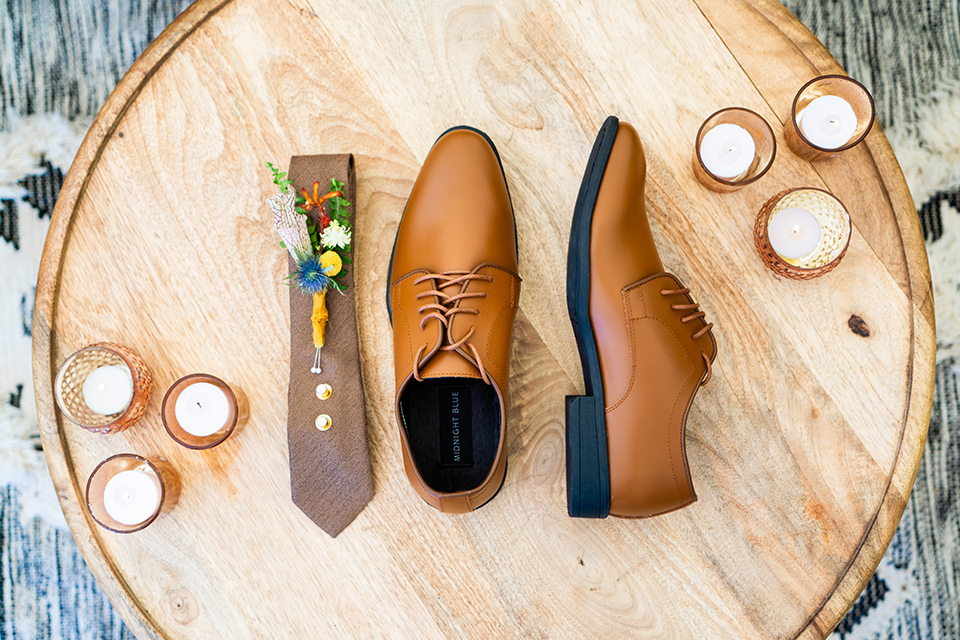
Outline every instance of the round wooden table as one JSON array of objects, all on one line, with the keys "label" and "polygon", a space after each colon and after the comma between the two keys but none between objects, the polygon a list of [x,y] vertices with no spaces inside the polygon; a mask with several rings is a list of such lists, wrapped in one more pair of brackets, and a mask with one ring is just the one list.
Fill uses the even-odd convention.
[{"label": "round wooden table", "polygon": [[[864,587],[894,533],[919,466],[931,405],[935,338],[930,278],[918,221],[899,168],[879,125],[857,149],[813,166],[790,153],[780,131],[795,92],[808,78],[840,68],[809,32],[773,0],[646,0],[634,3],[547,3],[524,0],[483,3],[200,0],[167,29],[128,72],[94,123],[60,194],[41,268],[35,320],[35,369],[43,442],[67,520],[93,572],[137,637],[198,639],[353,637],[440,638],[823,638]],[[564,503],[564,397],[583,387],[564,299],[566,247],[573,204],[596,129],[610,112],[638,127],[649,166],[647,205],[664,264],[689,284],[712,322],[720,348],[712,382],[697,397],[687,427],[688,455],[700,499],[692,508],[647,521],[569,519]],[[515,335],[506,483],[497,499],[476,513],[451,518],[423,505],[403,476],[396,432],[390,330],[382,291],[392,240],[418,167],[438,133],[461,122],[485,129],[500,148],[516,211],[524,285]],[[289,335],[285,252],[278,248],[264,200],[272,190],[264,161],[286,164],[292,154],[356,153],[358,188],[357,303],[376,497],[337,540],[315,527],[289,500],[286,423]],[[153,369],[158,389],[143,423],[114,437],[87,433],[59,416],[51,393],[54,370],[71,351],[100,339],[121,342],[139,351]],[[782,279],[762,266],[751,237],[755,212],[770,195],[792,186],[821,186],[840,196],[853,214],[851,250],[833,273],[808,283]],[[82,488],[97,462],[122,450],[163,457],[179,469],[184,487],[177,509],[138,534],[117,536],[98,527],[83,509]],[[754,109],[774,125],[780,144],[775,166],[763,179],[733,194],[718,195],[697,184],[691,170],[692,144],[699,125],[713,111],[734,104]],[[184,450],[164,434],[158,410],[163,391],[178,377],[197,370],[239,383],[249,397],[253,417],[245,429],[217,450]]]}]

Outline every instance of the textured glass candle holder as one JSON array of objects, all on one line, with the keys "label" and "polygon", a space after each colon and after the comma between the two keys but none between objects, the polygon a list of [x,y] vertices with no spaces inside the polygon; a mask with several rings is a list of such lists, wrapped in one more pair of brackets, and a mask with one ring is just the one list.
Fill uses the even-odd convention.
[{"label": "textured glass candle holder", "polygon": [[[756,248],[765,265],[779,275],[793,279],[806,280],[822,276],[836,267],[844,256],[850,243],[852,225],[849,213],[841,202],[831,194],[818,188],[797,188],[779,192],[762,206],[756,218],[754,236]],[[820,240],[812,252],[798,259],[788,259],[777,253],[770,245],[767,232],[771,218],[781,211],[794,207],[804,209],[813,215],[820,227]]]},{"label": "textured glass candle holder", "polygon": [[[693,160],[693,171],[699,182],[706,187],[716,192],[731,192],[758,180],[771,168],[776,154],[776,140],[772,129],[765,119],[758,114],[748,109],[736,107],[731,107],[717,111],[703,122],[696,136]],[[701,156],[701,147],[704,137],[708,132],[721,124],[733,124],[746,130],[753,139],[755,146],[755,159],[748,169],[738,176],[731,178],[724,178],[715,175],[708,170]]]},{"label": "textured glass candle holder", "polygon": [[[89,477],[86,487],[86,505],[91,516],[100,526],[117,533],[131,533],[142,530],[151,524],[161,515],[170,511],[176,504],[179,498],[181,485],[178,474],[169,462],[159,459],[148,459],[136,454],[126,453],[115,455],[101,462]],[[158,481],[160,488],[160,500],[158,506],[148,518],[136,524],[125,524],[113,518],[107,510],[105,500],[107,483],[120,472],[138,470],[149,475]]]},{"label": "textured glass candle holder", "polygon": [[[784,134],[787,145],[798,156],[809,161],[815,161],[832,157],[859,144],[867,135],[875,121],[875,108],[872,95],[862,84],[846,76],[838,75],[825,75],[813,79],[803,85],[794,98],[791,113],[784,126]],[[831,149],[818,146],[813,143],[803,134],[800,124],[804,110],[816,99],[828,95],[838,96],[850,104],[857,119],[857,125],[849,141],[840,147]]]},{"label": "textured glass candle holder", "polygon": [[[151,398],[153,387],[153,379],[150,371],[143,359],[131,349],[115,343],[104,342],[88,346],[72,354],[61,364],[54,381],[54,393],[58,406],[66,418],[91,432],[98,433],[114,433],[125,430],[137,422],[144,414]],[[103,366],[119,366],[129,369],[133,382],[133,397],[124,410],[108,415],[99,414],[89,408],[83,399],[83,384],[90,373]]]},{"label": "textured glass candle holder", "polygon": [[[245,424],[249,416],[248,402],[245,395],[239,387],[229,385],[220,379],[211,375],[198,373],[186,376],[174,383],[164,396],[161,412],[164,427],[171,438],[184,447],[196,450],[208,449],[219,445]],[[224,392],[227,397],[229,409],[227,420],[222,427],[210,435],[198,436],[186,431],[179,423],[176,416],[176,403],[181,394],[188,386],[201,382],[211,384]]]}]

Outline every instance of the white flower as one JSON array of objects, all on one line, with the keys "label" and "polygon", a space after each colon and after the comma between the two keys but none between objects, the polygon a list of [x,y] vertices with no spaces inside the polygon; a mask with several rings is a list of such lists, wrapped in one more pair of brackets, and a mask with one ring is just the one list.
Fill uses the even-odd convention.
[{"label": "white flower", "polygon": [[321,234],[321,242],[323,247],[328,249],[345,248],[351,243],[351,230],[347,227],[342,225],[337,221],[333,219]]}]

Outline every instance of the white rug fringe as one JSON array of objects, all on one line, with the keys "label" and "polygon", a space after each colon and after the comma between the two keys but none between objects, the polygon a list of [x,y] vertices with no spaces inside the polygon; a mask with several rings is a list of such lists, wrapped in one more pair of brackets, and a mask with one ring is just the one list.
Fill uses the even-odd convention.
[{"label": "white rug fringe", "polygon": [[[22,325],[21,310],[23,304],[32,309],[33,293],[49,220],[39,218],[36,211],[23,199],[28,193],[17,183],[25,177],[43,174],[46,169],[41,163],[44,159],[65,173],[69,168],[90,123],[86,121],[70,121],[58,114],[43,114],[20,117],[15,112],[7,111],[10,130],[0,132],[0,198],[16,200],[18,210],[20,251],[14,251],[10,243],[0,242],[0,324],[5,334],[0,343],[0,484],[16,484],[23,493],[22,519],[28,520],[38,515],[57,527],[66,527],[47,469],[42,451],[36,451],[38,433],[33,387],[31,338],[19,329]],[[18,384],[24,384],[19,409],[6,402],[7,394],[15,392]]]},{"label": "white rug fringe", "polygon": [[953,188],[960,185],[960,78],[940,82],[936,90],[918,99],[915,109],[917,121],[900,123],[885,132],[901,166],[915,203],[918,209],[936,192]]},{"label": "white rug fringe", "polygon": [[25,177],[42,174],[45,170],[41,165],[41,160],[45,159],[66,174],[78,150],[90,122],[86,120],[71,121],[57,114],[43,114],[20,116],[12,110],[8,110],[7,115],[10,126],[9,131],[0,131],[0,199],[22,199],[27,192],[17,183]]},{"label": "white rug fringe", "polygon": [[928,244],[928,252],[933,286],[937,341],[937,361],[941,362],[949,358],[956,358],[960,364],[960,213],[944,200],[941,207],[943,235],[936,241]]},{"label": "white rug fringe", "polygon": [[[915,111],[918,120],[893,127],[886,133],[900,163],[917,209],[937,192],[954,189],[960,186],[960,78],[941,82],[935,90],[918,100]],[[941,202],[941,210],[943,235],[927,245],[933,284],[937,338],[937,362],[955,357],[960,363],[960,213],[946,202]]]},{"label": "white rug fringe", "polygon": [[33,517],[41,517],[49,523],[65,529],[66,525],[47,467],[43,452],[37,449],[39,441],[35,423],[26,419],[21,411],[5,403],[0,405],[0,485],[14,484],[22,491],[22,508],[20,516],[25,526]]}]

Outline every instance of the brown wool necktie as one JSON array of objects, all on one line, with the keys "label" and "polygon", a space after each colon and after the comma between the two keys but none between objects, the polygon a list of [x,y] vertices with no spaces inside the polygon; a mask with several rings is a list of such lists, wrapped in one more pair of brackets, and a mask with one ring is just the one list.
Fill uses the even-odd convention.
[{"label": "brown wool necktie", "polygon": [[[373,496],[373,484],[368,449],[363,390],[361,378],[353,274],[355,263],[343,266],[348,271],[340,281],[348,286],[343,295],[333,290],[328,291],[326,298],[329,315],[319,375],[311,372],[316,352],[311,325],[313,298],[292,286],[289,291],[291,336],[290,377],[288,400],[288,437],[292,498],[294,503],[323,530],[335,537],[353,521]],[[320,181],[320,194],[329,191],[330,180],[334,178],[344,183],[343,195],[352,205],[349,209],[353,236],[351,257],[356,258],[358,242],[356,231],[356,182],[353,155],[293,156],[287,176],[296,190],[305,189],[312,193],[313,182]],[[317,429],[316,420],[322,413],[331,417],[331,427],[325,431]],[[318,397],[317,386],[324,383],[331,385],[332,393],[325,401]],[[317,210],[307,213],[316,221]]]}]

